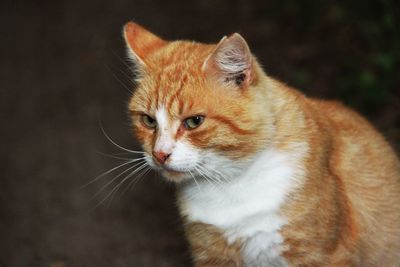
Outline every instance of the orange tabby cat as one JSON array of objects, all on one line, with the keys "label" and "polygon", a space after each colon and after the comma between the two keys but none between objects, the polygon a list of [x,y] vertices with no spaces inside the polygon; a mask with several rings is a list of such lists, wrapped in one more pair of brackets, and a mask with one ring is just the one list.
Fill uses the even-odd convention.
[{"label": "orange tabby cat", "polygon": [[143,147],[149,164],[160,171],[168,180],[176,182],[178,187],[178,201],[196,266],[400,266],[400,164],[394,152],[385,140],[364,118],[339,103],[311,99],[265,74],[243,38],[238,33],[224,38],[217,44],[209,45],[186,41],[165,41],[131,21],[123,29],[130,57],[135,61],[138,73],[138,86],[133,95],[129,107],[132,115],[135,132]]}]

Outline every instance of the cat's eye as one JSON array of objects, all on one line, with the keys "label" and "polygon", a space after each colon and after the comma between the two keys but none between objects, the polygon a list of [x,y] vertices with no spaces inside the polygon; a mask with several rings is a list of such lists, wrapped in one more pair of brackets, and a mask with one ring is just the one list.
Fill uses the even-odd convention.
[{"label": "cat's eye", "polygon": [[141,116],[141,120],[144,125],[148,128],[152,129],[156,128],[157,124],[157,121],[153,118],[148,115],[144,114]]},{"label": "cat's eye", "polygon": [[185,119],[183,123],[185,127],[185,128],[190,129],[194,129],[198,127],[202,124],[204,120],[204,116],[197,115],[199,116],[195,116]]}]

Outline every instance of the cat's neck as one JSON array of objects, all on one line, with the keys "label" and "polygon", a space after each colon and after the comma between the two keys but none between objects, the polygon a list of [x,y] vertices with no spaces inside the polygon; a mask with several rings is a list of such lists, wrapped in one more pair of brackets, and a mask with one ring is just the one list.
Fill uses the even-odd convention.
[{"label": "cat's neck", "polygon": [[308,149],[307,144],[293,144],[290,151],[280,151],[275,148],[270,147],[261,152],[257,157],[240,176],[234,177],[231,181],[218,184],[209,183],[203,180],[184,185],[179,188],[179,203],[182,214],[187,217],[189,221],[199,221],[211,224],[223,228],[234,227],[242,222],[242,221],[261,214],[269,214],[274,217],[278,213],[286,198],[291,192],[301,185],[304,171],[301,167],[301,162]]}]

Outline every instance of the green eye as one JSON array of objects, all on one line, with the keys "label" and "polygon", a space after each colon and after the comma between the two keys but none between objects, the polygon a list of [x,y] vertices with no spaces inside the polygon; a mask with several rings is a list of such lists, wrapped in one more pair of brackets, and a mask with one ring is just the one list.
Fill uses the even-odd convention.
[{"label": "green eye", "polygon": [[143,124],[147,127],[152,129],[156,127],[157,125],[157,124],[156,120],[151,117],[147,115],[142,115],[141,119]]},{"label": "green eye", "polygon": [[204,120],[204,116],[193,116],[195,117],[191,117],[185,120],[183,124],[188,129],[194,129],[201,125],[202,124]]}]

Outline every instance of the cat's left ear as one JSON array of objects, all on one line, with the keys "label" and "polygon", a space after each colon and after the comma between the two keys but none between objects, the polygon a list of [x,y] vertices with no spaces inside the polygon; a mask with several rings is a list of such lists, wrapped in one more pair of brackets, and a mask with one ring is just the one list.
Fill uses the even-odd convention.
[{"label": "cat's left ear", "polygon": [[208,56],[203,64],[202,68],[206,75],[217,79],[221,83],[225,85],[239,87],[246,87],[250,85],[254,79],[253,58],[250,50],[244,38],[239,33],[235,33],[228,37],[223,37],[216,47],[214,51]]},{"label": "cat's left ear", "polygon": [[146,60],[149,54],[153,53],[155,51],[166,44],[167,42],[156,35],[147,30],[143,27],[133,22],[129,22],[124,25],[123,33],[128,50],[128,56],[134,61],[142,66],[146,66]]}]

